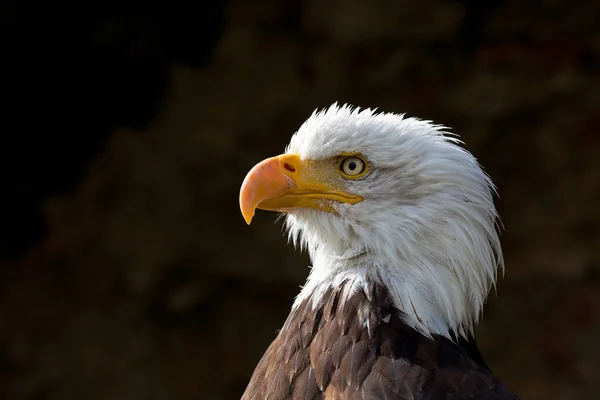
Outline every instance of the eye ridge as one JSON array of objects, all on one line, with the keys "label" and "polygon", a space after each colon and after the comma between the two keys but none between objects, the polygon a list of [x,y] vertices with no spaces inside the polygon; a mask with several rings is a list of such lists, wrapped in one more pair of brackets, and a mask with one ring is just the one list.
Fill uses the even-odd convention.
[{"label": "eye ridge", "polygon": [[356,156],[347,156],[341,160],[339,169],[342,174],[348,177],[355,178],[360,177],[366,170],[367,165],[365,160],[360,157]]}]

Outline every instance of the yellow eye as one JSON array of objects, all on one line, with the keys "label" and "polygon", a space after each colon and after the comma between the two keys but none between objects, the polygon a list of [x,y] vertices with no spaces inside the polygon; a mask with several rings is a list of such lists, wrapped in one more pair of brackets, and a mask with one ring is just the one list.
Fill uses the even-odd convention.
[{"label": "yellow eye", "polygon": [[365,172],[366,168],[366,162],[362,158],[354,156],[344,158],[341,162],[340,167],[340,171],[345,175],[349,177],[353,177],[354,178],[359,176]]}]

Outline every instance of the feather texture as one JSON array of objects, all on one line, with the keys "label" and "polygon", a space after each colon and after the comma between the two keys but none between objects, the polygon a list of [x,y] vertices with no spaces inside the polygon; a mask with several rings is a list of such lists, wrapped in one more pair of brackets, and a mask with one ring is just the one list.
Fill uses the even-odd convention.
[{"label": "feather texture", "polygon": [[[440,335],[427,337],[403,322],[401,311],[395,308],[385,288],[375,283],[369,283],[365,290],[357,291],[346,297],[344,303],[339,302],[339,296],[351,283],[346,281],[338,287],[329,289],[315,310],[308,299],[292,311],[284,326],[259,363],[242,398],[248,400],[319,399],[374,399],[403,400],[498,399],[518,399],[482,362],[473,338],[458,343]],[[360,310],[369,319],[370,329],[363,323],[356,310]]]},{"label": "feather texture", "polygon": [[[334,160],[342,154],[360,153],[369,165],[368,173],[360,179],[349,179],[336,183],[343,186],[345,192],[363,197],[363,201],[355,204],[331,202],[335,214],[302,207],[286,210],[286,225],[291,241],[301,249],[308,249],[313,265],[308,280],[296,301],[296,305],[311,296],[313,303],[320,302],[327,288],[348,280],[348,290],[340,294],[339,302],[346,304],[346,298],[364,286],[364,268],[370,268],[387,288],[396,307],[402,311],[405,322],[426,335],[448,335],[451,331],[463,338],[473,333],[489,291],[495,283],[497,271],[505,268],[496,223],[498,216],[494,204],[495,187],[472,154],[463,148],[460,141],[444,127],[431,122],[392,113],[383,113],[334,104],[328,109],[312,114],[292,137],[286,152],[297,154],[304,160],[317,161]],[[367,316],[356,309],[358,317],[364,320]],[[367,258],[368,266],[360,265]]]}]

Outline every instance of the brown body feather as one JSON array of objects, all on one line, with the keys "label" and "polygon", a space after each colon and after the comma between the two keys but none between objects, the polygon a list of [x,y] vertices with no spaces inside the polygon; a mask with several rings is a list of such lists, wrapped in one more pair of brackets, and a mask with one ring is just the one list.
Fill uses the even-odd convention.
[{"label": "brown body feather", "polygon": [[490,371],[483,361],[473,339],[454,342],[444,337],[427,338],[403,323],[401,311],[392,306],[385,288],[379,285],[371,284],[340,301],[345,287],[332,288],[324,295],[322,303],[313,308],[310,297],[292,311],[279,334],[261,359],[242,398],[243,400],[324,399],[451,400],[482,399],[491,400],[518,399],[516,395]]}]

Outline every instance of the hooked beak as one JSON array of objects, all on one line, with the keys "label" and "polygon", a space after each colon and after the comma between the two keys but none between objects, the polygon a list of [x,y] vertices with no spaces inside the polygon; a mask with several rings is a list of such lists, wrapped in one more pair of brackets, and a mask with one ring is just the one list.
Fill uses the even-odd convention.
[{"label": "hooked beak", "polygon": [[257,208],[269,211],[287,212],[296,208],[310,208],[330,212],[335,212],[332,202],[339,202],[353,204],[363,201],[362,197],[345,192],[340,177],[332,163],[318,161],[302,160],[298,154],[284,154],[261,161],[249,171],[241,187],[239,200],[241,212],[246,223],[250,224]]}]

